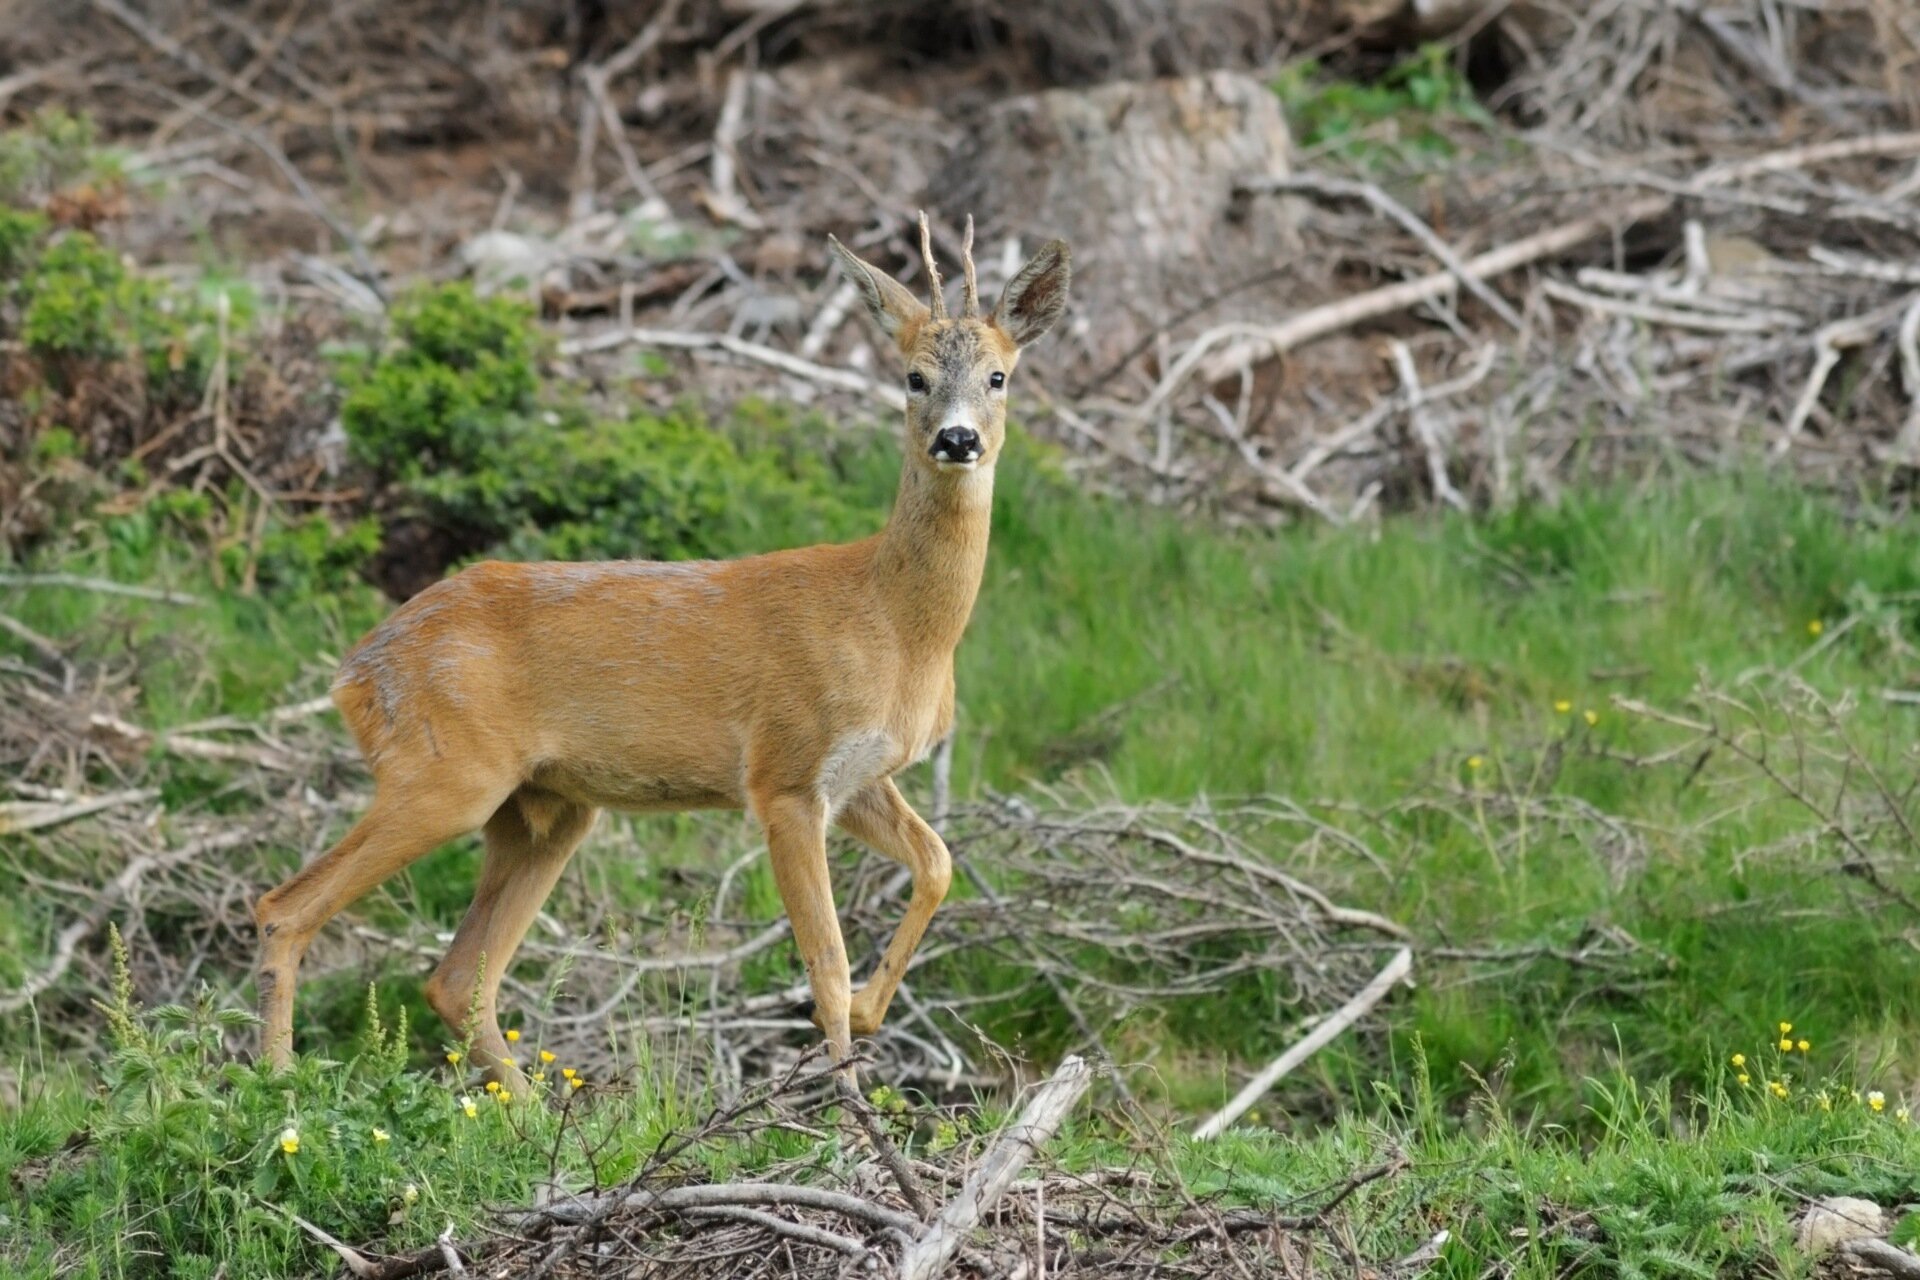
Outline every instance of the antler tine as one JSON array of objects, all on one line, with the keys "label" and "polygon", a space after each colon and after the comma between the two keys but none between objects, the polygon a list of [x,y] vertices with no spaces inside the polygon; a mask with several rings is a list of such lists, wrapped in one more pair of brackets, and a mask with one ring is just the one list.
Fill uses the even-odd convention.
[{"label": "antler tine", "polygon": [[963,243],[964,297],[964,318],[977,319],[979,315],[979,302],[976,266],[971,252],[974,239],[974,218],[970,212],[966,219]]},{"label": "antler tine", "polygon": [[945,305],[940,276],[933,252],[928,218],[923,209],[919,215],[921,250],[930,290],[932,315],[936,319],[946,319],[948,314]]}]

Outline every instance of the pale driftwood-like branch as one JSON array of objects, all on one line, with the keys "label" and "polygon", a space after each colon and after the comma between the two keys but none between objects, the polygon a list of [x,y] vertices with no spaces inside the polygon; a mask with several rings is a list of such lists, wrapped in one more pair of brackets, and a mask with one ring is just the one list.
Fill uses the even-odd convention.
[{"label": "pale driftwood-like branch", "polygon": [[[1218,326],[1187,349],[1135,413],[1148,417],[1196,372],[1208,384],[1231,375],[1243,364],[1273,358],[1303,344],[1367,321],[1440,297],[1458,285],[1453,271],[1444,271],[1368,291],[1294,315],[1274,325],[1236,324]],[[1482,280],[1522,267],[1608,233],[1618,226],[1658,216],[1672,206],[1672,197],[1654,196],[1632,201],[1612,215],[1580,219],[1478,255],[1462,264],[1467,273]],[[1232,339],[1240,340],[1215,354],[1211,348]]]},{"label": "pale driftwood-like branch", "polygon": [[1904,314],[1897,332],[1897,347],[1900,357],[1904,386],[1910,402],[1908,415],[1895,443],[1896,457],[1910,464],[1920,463],[1920,295],[1916,295]]},{"label": "pale driftwood-like branch", "polygon": [[616,330],[562,343],[559,348],[563,355],[574,356],[611,350],[625,345],[678,350],[720,350],[820,384],[858,393],[889,409],[903,412],[906,402],[903,391],[853,371],[821,365],[768,346],[723,333],[632,328]]},{"label": "pale driftwood-like branch", "polygon": [[870,1252],[866,1246],[848,1237],[806,1224],[793,1222],[762,1210],[739,1206],[710,1206],[686,1210],[688,1217],[721,1219],[752,1224],[778,1236],[817,1246],[831,1249],[853,1258],[864,1259]]},{"label": "pale driftwood-like branch", "polygon": [[655,1190],[626,1190],[560,1200],[520,1216],[523,1226],[545,1220],[567,1224],[580,1223],[606,1213],[610,1203],[619,1208],[633,1210],[686,1211],[712,1207],[769,1207],[794,1206],[834,1212],[883,1230],[903,1232],[910,1237],[919,1232],[923,1224],[909,1215],[849,1194],[812,1186],[776,1183],[743,1183],[735,1184],[698,1184]]},{"label": "pale driftwood-like branch", "polygon": [[1465,511],[1469,505],[1452,483],[1449,476],[1443,444],[1426,408],[1426,401],[1411,352],[1404,342],[1394,338],[1389,345],[1395,367],[1406,397],[1410,429],[1426,458],[1430,482],[1435,498],[1458,510]]},{"label": "pale driftwood-like branch", "polygon": [[1581,307],[1592,312],[1640,320],[1653,324],[1705,332],[1736,334],[1764,334],[1778,331],[1796,323],[1800,317],[1777,310],[1759,310],[1743,313],[1716,312],[1628,299],[1600,296],[1555,280],[1543,280],[1541,290],[1557,300]]},{"label": "pale driftwood-like branch", "polygon": [[1351,1026],[1409,975],[1412,964],[1412,949],[1403,947],[1396,951],[1385,967],[1363,989],[1251,1080],[1228,1104],[1193,1131],[1194,1140],[1210,1140],[1217,1137],[1249,1109],[1276,1083]]},{"label": "pale driftwood-like branch", "polygon": [[1883,1239],[1869,1237],[1848,1241],[1841,1245],[1840,1249],[1872,1267],[1890,1274],[1897,1280],[1920,1280],[1920,1256]]},{"label": "pale driftwood-like branch", "polygon": [[150,789],[133,789],[65,801],[34,801],[0,802],[0,836],[17,835],[58,825],[62,823],[124,805],[148,802],[158,798],[158,791]]},{"label": "pale driftwood-like branch", "polygon": [[576,223],[592,214],[595,188],[594,169],[600,127],[604,124],[615,141],[630,182],[642,197],[655,195],[643,169],[633,157],[624,137],[624,127],[608,93],[609,83],[637,63],[661,41],[676,18],[683,0],[666,0],[635,37],[600,64],[585,68],[581,74],[581,99],[575,163],[569,198],[569,219]]},{"label": "pale driftwood-like branch", "polygon": [[187,593],[129,584],[65,573],[0,573],[0,586],[25,587],[61,587],[183,606],[204,605],[204,599]]},{"label": "pale driftwood-like branch", "polygon": [[214,834],[172,850],[140,855],[131,860],[116,877],[98,890],[90,907],[58,934],[49,963],[24,981],[17,989],[0,997],[0,1013],[10,1013],[28,1005],[68,971],[80,942],[104,925],[112,910],[145,875],[159,869],[247,843],[255,833],[241,828]]},{"label": "pale driftwood-like branch", "polygon": [[710,166],[710,187],[706,201],[710,213],[717,219],[751,229],[760,229],[764,224],[740,194],[738,182],[738,143],[752,86],[753,72],[740,67],[729,75],[713,139]]},{"label": "pale driftwood-like branch", "polygon": [[1877,333],[1911,305],[1920,305],[1920,293],[1909,298],[1859,315],[1846,317],[1824,326],[1815,333],[1813,341],[1815,361],[1801,394],[1790,412],[1781,437],[1773,447],[1772,454],[1776,459],[1790,450],[1816,407],[1827,380],[1841,361],[1843,350],[1872,341]]},{"label": "pale driftwood-like branch", "polygon": [[905,1251],[899,1269],[900,1280],[931,1280],[940,1275],[964,1241],[966,1235],[997,1202],[1038,1148],[1050,1139],[1090,1085],[1094,1074],[1093,1066],[1079,1056],[1066,1058],[1050,1080],[1040,1088],[1017,1118],[996,1139],[955,1198],[943,1209],[930,1228]]},{"label": "pale driftwood-like branch", "polygon": [[1236,184],[1239,190],[1250,193],[1299,192],[1362,200],[1401,226],[1453,275],[1459,284],[1488,306],[1505,323],[1518,333],[1524,326],[1523,320],[1510,304],[1475,275],[1453,249],[1428,224],[1375,184],[1312,173],[1299,173],[1287,175],[1265,176]]}]

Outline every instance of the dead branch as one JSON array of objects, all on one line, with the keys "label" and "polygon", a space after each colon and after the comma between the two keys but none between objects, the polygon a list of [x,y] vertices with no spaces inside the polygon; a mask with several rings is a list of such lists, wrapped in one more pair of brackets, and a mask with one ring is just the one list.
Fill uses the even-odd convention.
[{"label": "dead branch", "polygon": [[1040,1088],[1011,1126],[1000,1133],[958,1195],[943,1209],[931,1228],[917,1238],[903,1256],[898,1270],[902,1280],[934,1280],[961,1246],[968,1232],[991,1210],[1033,1154],[1051,1138],[1091,1083],[1095,1071],[1087,1061],[1075,1056],[1064,1059],[1052,1078]]},{"label": "dead branch", "polygon": [[1209,1140],[1217,1137],[1252,1106],[1277,1082],[1352,1025],[1406,978],[1411,971],[1412,953],[1410,948],[1401,947],[1373,979],[1347,1002],[1257,1075],[1222,1109],[1194,1130],[1194,1140]]}]

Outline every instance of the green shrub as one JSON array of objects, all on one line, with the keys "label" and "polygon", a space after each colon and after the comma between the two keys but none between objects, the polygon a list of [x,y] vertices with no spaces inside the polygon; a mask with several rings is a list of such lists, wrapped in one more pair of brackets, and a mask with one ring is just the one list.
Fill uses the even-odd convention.
[{"label": "green shrub", "polygon": [[97,146],[96,132],[90,119],[51,109],[38,113],[27,127],[0,133],[0,205],[20,205],[41,202],[54,192],[77,183],[116,184],[121,178],[118,161]]},{"label": "green shrub", "polygon": [[794,430],[782,419],[763,415],[742,430],[755,438],[745,445],[689,409],[598,420],[577,406],[542,403],[537,364],[544,343],[527,306],[506,298],[482,299],[462,284],[415,292],[395,306],[392,343],[378,358],[347,367],[342,417],[353,457],[400,490],[417,513],[462,533],[474,547],[496,546],[519,558],[699,557],[756,549],[752,535],[768,526],[829,536],[859,525],[855,511],[836,494],[831,470],[814,449],[778,447]]},{"label": "green shrub", "polygon": [[1329,148],[1342,157],[1369,166],[1391,159],[1426,161],[1446,159],[1455,153],[1454,143],[1440,127],[1449,122],[1487,126],[1493,122],[1455,63],[1453,52],[1443,44],[1429,44],[1370,84],[1325,77],[1319,63],[1309,60],[1286,67],[1272,84],[1303,148]]}]

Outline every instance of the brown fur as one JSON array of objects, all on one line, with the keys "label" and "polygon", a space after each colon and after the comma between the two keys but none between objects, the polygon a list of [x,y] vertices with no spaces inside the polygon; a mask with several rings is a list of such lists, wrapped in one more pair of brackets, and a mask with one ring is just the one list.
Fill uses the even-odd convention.
[{"label": "brown fur", "polygon": [[[925,389],[909,395],[899,496],[884,531],[857,543],[794,549],[722,563],[479,564],[420,593],[369,634],[343,662],[332,696],[375,776],[375,802],[339,845],[259,900],[259,990],[266,1052],[278,1064],[290,1059],[296,969],[311,939],[335,913],[441,843],[484,828],[486,856],[473,904],[427,988],[431,1004],[459,1034],[477,990],[473,1057],[498,1078],[514,1076],[496,1014],[497,989],[523,935],[602,806],[632,811],[749,808],[765,827],[773,869],[814,994],[815,1019],[842,1060],[854,1036],[874,1033],[951,876],[947,848],[900,796],[891,775],[926,754],[951,728],[954,704],[953,657],[980,587],[989,534],[993,471],[1004,437],[1005,393],[988,384],[1061,314],[1069,270],[1064,245],[1050,243],[1010,286],[993,318],[941,319],[835,241],[833,248]],[[854,994],[824,858],[828,822],[913,870],[914,888],[906,915],[867,985]],[[977,430],[983,451],[970,468],[933,460],[929,443],[950,424]]]}]

